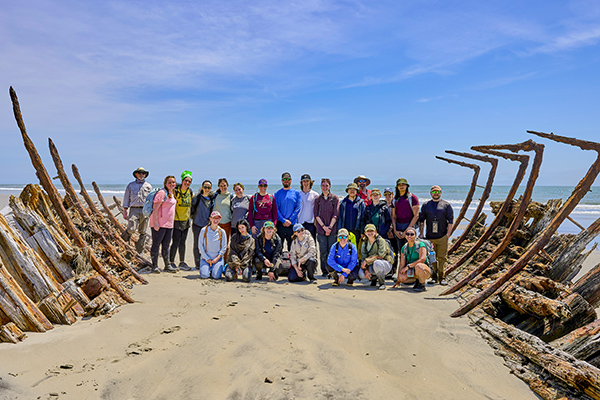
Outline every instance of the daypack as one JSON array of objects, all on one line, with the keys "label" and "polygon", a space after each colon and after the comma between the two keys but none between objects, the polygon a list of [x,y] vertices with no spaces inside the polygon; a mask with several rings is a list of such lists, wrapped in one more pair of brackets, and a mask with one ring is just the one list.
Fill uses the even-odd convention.
[{"label": "daypack", "polygon": [[[253,215],[252,213],[253,219],[257,211],[256,206],[257,201],[257,197],[259,193],[255,193],[252,197],[253,201]],[[274,199],[274,196],[270,194],[267,194],[267,195],[270,199],[271,203],[271,207],[272,207]]]},{"label": "daypack", "polygon": [[[204,232],[204,243],[205,249],[207,246],[207,230],[209,229],[209,225],[208,225],[204,228],[206,228]],[[218,227],[219,239],[219,241],[222,247],[222,228]]]},{"label": "daypack", "polygon": [[[425,239],[419,239],[415,240],[415,245],[416,245],[420,242],[424,243],[426,248],[427,254],[425,261],[425,262],[428,266],[432,266],[436,261],[436,257],[435,252],[431,243],[431,242]],[[401,250],[402,254],[404,254],[406,258],[407,256],[407,245],[405,245]]]},{"label": "daypack", "polygon": [[154,199],[157,193],[161,190],[165,191],[165,196],[162,203],[161,202],[161,207],[162,205],[166,199],[168,194],[165,188],[159,188],[158,189],[154,189],[151,193],[149,193],[145,200],[144,205],[142,211],[142,213],[145,218],[149,218],[153,211]]},{"label": "daypack", "polygon": [[[413,201],[412,196],[413,194],[409,192],[407,194],[407,198],[411,211],[413,214],[414,217],[414,212],[412,208],[413,206]],[[392,203],[392,204],[394,208],[396,207],[397,199],[394,199]]]}]

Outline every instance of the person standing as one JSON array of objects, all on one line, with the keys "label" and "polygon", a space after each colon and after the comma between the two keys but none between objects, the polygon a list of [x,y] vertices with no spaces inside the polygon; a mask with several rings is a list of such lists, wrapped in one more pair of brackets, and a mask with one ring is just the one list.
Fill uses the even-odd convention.
[{"label": "person standing", "polygon": [[359,176],[355,178],[353,182],[358,185],[358,195],[364,202],[366,207],[372,203],[371,194],[371,190],[367,189],[371,182],[367,177],[363,175],[359,175]]},{"label": "person standing", "polygon": [[310,232],[311,236],[316,240],[316,234],[314,210],[314,203],[319,195],[316,191],[312,190],[312,187],[314,183],[309,174],[304,174],[301,178],[301,208],[298,217],[298,223],[302,224],[306,230]]},{"label": "person standing", "polygon": [[436,254],[436,261],[432,266],[432,272],[430,284],[438,283],[444,286],[448,284],[445,278],[445,265],[447,260],[448,250],[449,233],[452,232],[453,220],[454,220],[453,209],[449,202],[441,199],[442,191],[441,186],[435,185],[430,189],[431,199],[424,203],[421,207],[419,218],[421,237],[423,237],[423,232],[426,231],[425,238],[430,241]]},{"label": "person standing", "polygon": [[135,243],[136,251],[141,254],[143,252],[147,234],[148,222],[148,217],[144,217],[143,212],[143,208],[146,198],[152,190],[152,186],[145,180],[150,173],[141,166],[132,172],[135,180],[127,185],[124,195],[123,202],[123,218],[128,221],[126,231],[122,234],[122,238],[127,242],[131,239],[131,235],[137,231],[138,235],[138,239]]},{"label": "person standing", "polygon": [[[175,213],[172,240],[169,257],[170,264],[172,269],[179,269],[183,271],[190,271],[191,269],[185,262],[186,241],[191,223],[190,217],[191,215],[191,206],[193,193],[190,187],[192,180],[192,176],[190,171],[184,171],[181,175],[181,184],[175,188],[175,198],[177,202],[175,209]],[[180,262],[178,267],[175,266],[175,257],[179,250],[179,258]]]},{"label": "person standing", "polygon": [[[228,190],[229,183],[226,178],[220,178],[218,181],[218,189],[216,192],[215,201],[213,210],[218,211],[221,215],[221,221],[219,226],[225,230],[228,242],[231,237],[231,229],[232,207],[233,195]],[[227,261],[228,252],[226,252],[224,258]]]},{"label": "person standing", "polygon": [[359,266],[358,261],[357,248],[349,240],[349,233],[346,229],[342,228],[338,232],[338,242],[331,247],[328,257],[328,266],[332,269],[331,274],[333,278],[332,286],[338,286],[347,278],[347,286],[352,286],[354,281],[358,278]]},{"label": "person standing", "polygon": [[404,231],[408,228],[415,227],[419,217],[419,202],[417,197],[408,191],[410,186],[406,178],[399,178],[396,182],[396,187],[392,210],[392,225],[396,239],[398,242],[398,248],[401,250],[406,241],[404,234]]},{"label": "person standing", "polygon": [[199,249],[199,238],[201,229],[210,223],[210,216],[213,210],[214,204],[214,199],[215,195],[212,191],[212,184],[210,180],[205,180],[202,184],[200,193],[193,197],[191,209],[192,229],[194,237],[194,250],[193,252],[194,256],[195,268],[199,269],[200,265],[201,255]]},{"label": "person standing", "polygon": [[153,273],[160,273],[158,266],[158,258],[159,248],[161,248],[161,254],[165,265],[164,272],[177,272],[177,268],[172,268],[169,262],[169,248],[172,236],[176,206],[177,202],[175,198],[174,191],[176,184],[176,180],[174,176],[167,176],[164,181],[164,188],[157,191],[154,196],[152,213],[149,218],[149,223],[152,234],[152,244],[150,253],[152,262]]},{"label": "person standing", "polygon": [[227,240],[225,230],[219,226],[221,218],[219,211],[213,211],[210,216],[210,224],[201,229],[199,237],[199,250],[201,254],[200,269],[200,279],[207,279],[211,277],[214,279],[220,279],[222,275],[224,266],[224,255],[227,249]]},{"label": "person standing", "polygon": [[[387,233],[384,237],[388,239],[392,245],[395,254],[398,255],[400,250],[398,247],[398,242],[395,238],[393,226],[393,223],[390,223],[389,229]],[[391,219],[393,205],[394,195],[394,190],[390,187],[386,187],[384,190],[384,197],[390,213],[390,217]],[[393,268],[394,270],[396,266],[394,262]]]},{"label": "person standing", "polygon": [[277,224],[277,204],[274,196],[267,193],[268,184],[266,179],[262,178],[258,183],[259,192],[254,194],[251,198],[249,204],[248,219],[253,237],[256,238],[263,226],[267,221],[271,221],[274,225]]},{"label": "person standing", "polygon": [[373,224],[376,228],[379,235],[386,238],[391,226],[391,212],[387,204],[386,200],[381,198],[381,193],[379,189],[375,188],[371,192],[372,203],[366,207],[367,223]]},{"label": "person standing", "polygon": [[358,186],[354,183],[349,183],[346,189],[347,195],[341,202],[339,210],[339,222],[338,227],[346,229],[355,236],[355,239],[358,244],[365,225],[366,215],[366,209],[364,201],[358,196]]},{"label": "person standing", "polygon": [[[232,208],[231,224],[232,230],[232,234],[237,232],[237,225],[239,221],[244,220],[248,221],[248,216],[250,201],[250,196],[244,194],[245,188],[243,184],[238,182],[233,185],[233,188],[235,195],[231,200]],[[250,228],[248,228],[248,232],[250,232]]]},{"label": "person standing", "polygon": [[322,194],[318,196],[314,203],[314,213],[316,225],[317,237],[317,241],[319,245],[321,273],[323,277],[329,276],[329,270],[327,266],[327,259],[331,246],[337,242],[337,223],[339,216],[339,197],[330,192],[331,182],[329,178],[322,178],[321,183]]},{"label": "person standing", "polygon": [[291,175],[287,172],[282,174],[281,180],[283,187],[274,194],[277,208],[277,231],[281,239],[287,243],[287,249],[289,250],[291,245],[293,232],[293,227],[297,222],[302,203],[300,191],[291,187],[292,180]]}]

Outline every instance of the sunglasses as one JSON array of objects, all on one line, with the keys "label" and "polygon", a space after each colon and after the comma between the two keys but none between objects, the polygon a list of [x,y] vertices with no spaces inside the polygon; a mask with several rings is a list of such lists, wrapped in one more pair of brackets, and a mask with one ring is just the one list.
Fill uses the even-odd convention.
[{"label": "sunglasses", "polygon": [[337,237],[340,239],[348,239],[348,236],[346,235],[341,235]]},{"label": "sunglasses", "polygon": [[291,178],[282,178],[282,181],[291,181]]},{"label": "sunglasses", "polygon": [[437,190],[432,190],[431,193],[434,194],[441,194],[441,191]]},{"label": "sunglasses", "polygon": [[415,236],[415,233],[411,232],[412,233],[405,233],[405,236]]},{"label": "sunglasses", "polygon": [[364,183],[367,181],[363,179],[356,181],[359,183]]},{"label": "sunglasses", "polygon": [[306,230],[302,228],[297,230],[295,231],[297,232],[303,232]]},{"label": "sunglasses", "polygon": [[269,185],[265,184],[261,184],[263,185],[257,185],[260,187],[266,187]]},{"label": "sunglasses", "polygon": [[210,189],[213,187],[209,186],[203,186],[203,189]]}]

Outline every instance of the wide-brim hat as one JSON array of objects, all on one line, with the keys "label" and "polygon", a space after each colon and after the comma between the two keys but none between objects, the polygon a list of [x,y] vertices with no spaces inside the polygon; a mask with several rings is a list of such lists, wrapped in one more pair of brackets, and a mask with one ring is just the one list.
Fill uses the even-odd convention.
[{"label": "wide-brim hat", "polygon": [[399,178],[396,182],[396,186],[401,185],[399,184],[404,184],[409,185],[409,184],[406,178]]},{"label": "wide-brim hat", "polygon": [[365,180],[367,186],[370,185],[371,181],[367,177],[363,175],[360,175],[354,179],[354,183],[358,183],[359,180]]},{"label": "wide-brim hat", "polygon": [[144,174],[145,175],[145,179],[149,174],[149,171],[146,170],[142,167],[138,167],[137,169],[132,172],[133,176],[137,178],[135,175],[140,172]]},{"label": "wide-brim hat", "polygon": [[345,190],[347,194],[348,192],[349,189],[354,189],[358,191],[359,189],[357,184],[355,183],[351,183],[349,184],[348,185],[346,189]]}]

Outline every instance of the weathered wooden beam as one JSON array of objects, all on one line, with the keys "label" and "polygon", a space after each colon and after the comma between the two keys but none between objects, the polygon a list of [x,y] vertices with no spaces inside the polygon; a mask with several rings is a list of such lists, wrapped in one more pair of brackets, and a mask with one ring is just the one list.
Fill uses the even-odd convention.
[{"label": "weathered wooden beam", "polygon": [[98,238],[100,242],[111,256],[116,260],[120,267],[128,271],[139,281],[143,283],[148,283],[120,254],[106,237],[102,233],[94,221],[90,217],[86,210],[82,206],[64,170],[63,164],[56,147],[51,139],[49,137],[49,148],[61,182],[67,194],[75,208],[94,235]]},{"label": "weathered wooden beam", "polygon": [[480,171],[480,166],[473,164],[467,163],[460,161],[438,156],[436,158],[447,162],[453,164],[459,165],[468,168],[473,169],[473,175],[471,185],[460,211],[458,215],[454,220],[452,231],[448,234],[449,238],[459,225],[466,213],[471,203],[476,187],[478,187],[477,182]]},{"label": "weathered wooden beam", "polygon": [[517,152],[521,150],[526,151],[535,151],[534,161],[531,168],[527,184],[521,199],[520,205],[512,222],[502,241],[488,257],[483,261],[469,274],[440,294],[440,296],[453,293],[461,288],[488,268],[499,255],[507,248],[522,222],[525,215],[532,196],[534,187],[538,177],[541,164],[543,160],[544,145],[536,143],[532,139],[517,145],[504,145],[488,146],[488,148],[501,149]]},{"label": "weathered wooden beam", "polygon": [[[72,170],[73,174],[81,188],[80,193],[83,197],[92,213],[96,216],[98,222],[110,236],[113,242],[125,250],[128,251],[131,256],[132,261],[142,268],[147,267],[152,267],[152,263],[140,255],[133,246],[123,240],[121,236],[114,231],[111,226],[97,208],[85,188],[78,169],[75,164],[72,164]],[[149,283],[138,273],[136,278],[145,284]]]},{"label": "weathered wooden beam", "polygon": [[528,250],[506,271],[496,281],[489,285],[481,292],[450,315],[456,317],[464,314],[472,309],[493,294],[505,283],[513,276],[522,270],[527,264],[540,250],[544,248],[564,220],[573,210],[588,191],[600,172],[600,144],[598,143],[580,140],[579,139],[531,131],[527,131],[529,133],[555,141],[579,147],[584,150],[593,150],[597,152],[597,157],[590,167],[584,178],[577,185],[568,199],[554,217],[550,223],[540,234],[535,242],[529,246]]},{"label": "weathered wooden beam", "polygon": [[470,231],[474,226],[491,192],[492,186],[496,172],[498,163],[498,159],[486,156],[482,156],[469,153],[459,152],[450,150],[446,150],[447,153],[480,161],[490,163],[491,167],[489,172],[484,191],[477,207],[471,219],[471,221],[464,230],[460,237],[455,240],[448,251],[449,255],[456,251],[467,237]]},{"label": "weathered wooden beam", "polygon": [[15,343],[15,344],[25,339],[28,336],[20,330],[13,322],[10,322],[1,326],[0,327],[0,342],[4,342]]},{"label": "weathered wooden beam", "polygon": [[589,271],[574,284],[572,288],[571,288],[573,292],[578,293],[587,301],[594,307],[600,307],[600,264],[598,264]]},{"label": "weathered wooden beam", "polygon": [[[33,143],[27,133],[21,114],[20,107],[16,93],[11,86],[9,92],[13,106],[13,110],[16,121],[22,135],[24,143],[41,184],[46,191],[56,212],[77,246],[81,248],[86,248],[87,244],[73,223],[64,207],[59,194],[52,182]],[[109,283],[114,290],[124,299],[128,302],[132,303],[135,301],[124,290],[113,277],[99,261],[94,254],[90,251],[90,261],[93,268],[101,274]]]},{"label": "weathered wooden beam", "polygon": [[496,339],[509,347],[516,352],[542,368],[550,374],[570,386],[596,399],[600,399],[600,369],[577,359],[568,353],[553,347],[538,338],[501,321],[486,315],[482,312],[481,317],[474,322]]},{"label": "weathered wooden beam", "polygon": [[512,185],[500,209],[495,217],[488,227],[473,246],[456,262],[446,270],[446,274],[450,273],[461,265],[475,253],[489,238],[498,226],[503,218],[505,213],[511,205],[511,202],[514,197],[525,174],[528,164],[529,156],[499,152],[494,150],[489,149],[489,146],[477,146],[477,151],[518,162],[520,163],[519,168]]},{"label": "weathered wooden beam", "polygon": [[96,182],[92,182],[92,185],[97,196],[106,214],[114,227],[120,232],[117,233],[121,234],[125,233],[126,229],[116,218],[109,207],[106,203],[102,194]]}]

